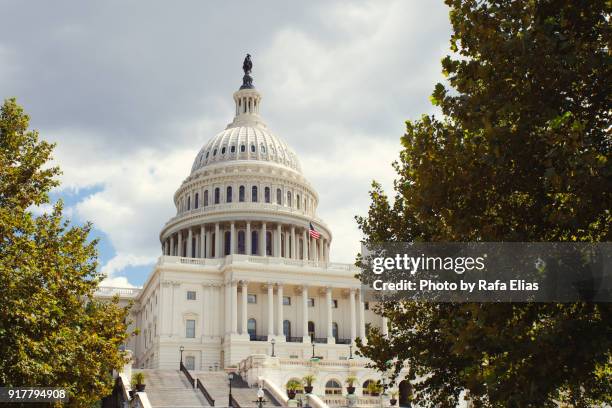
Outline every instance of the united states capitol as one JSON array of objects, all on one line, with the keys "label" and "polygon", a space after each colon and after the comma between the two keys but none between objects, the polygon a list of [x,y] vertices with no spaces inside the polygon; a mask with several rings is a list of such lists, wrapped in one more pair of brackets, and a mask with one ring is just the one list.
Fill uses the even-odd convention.
[{"label": "united states capitol", "polygon": [[[320,408],[351,405],[362,407],[381,406],[381,399],[370,384],[384,379],[379,372],[366,367],[367,359],[356,355],[356,338],[365,339],[367,326],[377,327],[387,334],[387,319],[375,314],[360,292],[360,281],[354,277],[358,271],[353,265],[330,262],[330,244],[334,236],[326,223],[317,216],[319,197],[315,188],[304,176],[298,156],[286,142],[269,129],[262,116],[262,94],[253,86],[252,64],[248,56],[244,63],[243,84],[233,95],[235,106],[234,118],[225,129],[209,140],[196,155],[191,170],[173,196],[177,214],[167,221],[160,233],[161,255],[142,288],[100,288],[96,297],[107,298],[119,294],[122,303],[134,302],[131,311],[132,326],[140,331],[126,346],[133,358],[122,374],[126,383],[136,371],[145,373],[146,399],[151,406],[228,406],[228,374],[233,373],[233,406],[255,406],[258,387],[264,389],[267,406],[293,406],[296,402]],[[297,389],[297,398],[287,399],[287,384],[296,379],[301,383],[307,374],[315,377],[312,391]],[[411,384],[403,380],[396,388],[399,405],[409,406]],[[346,399],[351,390],[345,380],[353,377],[352,399]]]}]

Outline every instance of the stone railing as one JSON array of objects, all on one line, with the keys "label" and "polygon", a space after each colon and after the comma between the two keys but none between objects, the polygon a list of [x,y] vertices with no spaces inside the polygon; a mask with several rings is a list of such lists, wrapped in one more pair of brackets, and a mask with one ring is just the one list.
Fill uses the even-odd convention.
[{"label": "stone railing", "polygon": [[94,294],[95,297],[111,297],[115,295],[119,295],[121,297],[130,298],[134,298],[138,296],[142,289],[140,288],[131,288],[109,287],[99,287]]},{"label": "stone railing", "polygon": [[236,263],[246,262],[256,264],[277,265],[318,268],[333,271],[341,271],[358,273],[359,269],[352,264],[334,263],[323,262],[304,260],[297,260],[288,258],[265,256],[267,257],[238,254],[226,256],[222,258],[198,258],[184,257],[164,255],[159,257],[157,264],[160,265],[169,263],[174,264],[176,263],[188,265],[214,266],[219,267]]},{"label": "stone railing", "polygon": [[256,202],[235,202],[233,203],[228,203],[212,204],[183,212],[173,217],[164,225],[163,230],[179,222],[205,215],[217,213],[221,213],[225,214],[232,211],[247,211],[252,212],[257,210],[262,211],[269,211],[279,215],[292,215],[311,220],[315,223],[322,226],[328,230],[328,226],[319,218],[307,213],[302,209],[280,205],[274,203]]}]

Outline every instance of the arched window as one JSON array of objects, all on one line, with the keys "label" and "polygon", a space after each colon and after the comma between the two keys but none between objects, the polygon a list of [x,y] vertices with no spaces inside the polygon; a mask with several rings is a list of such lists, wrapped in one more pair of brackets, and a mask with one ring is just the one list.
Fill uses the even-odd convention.
[{"label": "arched window", "polygon": [[298,193],[296,196],[296,201],[297,209],[300,209],[300,196]]},{"label": "arched window", "polygon": [[270,189],[269,187],[265,187],[264,191],[265,203],[270,203]]},{"label": "arched window", "polygon": [[284,320],[283,323],[283,333],[287,340],[291,337],[291,322],[288,320]]},{"label": "arched window", "polygon": [[288,191],[287,194],[287,205],[288,207],[292,207],[292,196],[290,191]]},{"label": "arched window", "polygon": [[190,205],[191,203],[189,195],[187,198],[187,210],[188,212],[191,208]]},{"label": "arched window", "polygon": [[308,334],[311,338],[311,341],[314,341],[315,333],[315,325],[313,321],[309,321],[308,324]]},{"label": "arched window", "polygon": [[204,193],[204,206],[208,206],[209,202],[208,197],[208,190],[205,190]]},{"label": "arched window", "polygon": [[272,232],[270,231],[266,231],[266,255],[268,256],[272,256]]},{"label": "arched window", "polygon": [[245,188],[244,186],[240,186],[239,189],[239,202],[244,202],[245,200]]},{"label": "arched window", "polygon": [[253,230],[252,232],[251,230],[251,254],[256,255],[258,255],[259,251],[258,252],[259,246],[259,235],[258,231]]},{"label": "arched window", "polygon": [[251,147],[251,151],[253,154],[256,150],[256,148],[254,144],[252,144]]},{"label": "arched window", "polygon": [[338,338],[338,324],[335,322],[333,322],[332,325],[332,338],[333,336],[336,340],[337,342]]},{"label": "arched window", "polygon": [[220,190],[217,186],[214,191],[214,204],[219,204],[220,202]]},{"label": "arched window", "polygon": [[243,143],[243,145],[241,145],[240,150],[241,152],[245,152],[246,151],[246,147]]},{"label": "arched window", "polygon": [[328,395],[341,395],[342,393],[342,387],[339,381],[334,379],[330,379],[332,380],[328,380],[325,386],[325,394]]},{"label": "arched window", "polygon": [[371,395],[372,396],[376,396],[379,394],[375,392],[374,392],[370,389],[371,385],[369,384],[375,384],[378,382],[370,379],[365,381],[362,385],[362,395],[365,396]]},{"label": "arched window", "polygon": [[257,186],[252,186],[252,197],[251,201],[253,202],[257,202],[258,200],[258,190]]},{"label": "arched window", "polygon": [[217,152],[217,151],[216,147],[213,152],[213,156],[216,156]]},{"label": "arched window", "polygon": [[231,239],[232,239],[230,231],[226,231],[224,237],[224,255],[230,255],[231,245]]},{"label": "arched window", "polygon": [[261,144],[260,149],[261,153],[264,154],[266,153],[266,149],[264,144]]},{"label": "arched window", "polygon": [[280,188],[278,188],[276,194],[276,200],[278,205],[282,205],[282,192]]},{"label": "arched window", "polygon": [[255,340],[256,336],[256,328],[257,324],[256,323],[256,319],[253,318],[249,318],[247,324],[247,331],[251,340]]},{"label": "arched window", "polygon": [[226,201],[227,203],[231,203],[232,201],[232,187],[230,186],[228,186],[226,190]]},{"label": "arched window", "polygon": [[197,209],[199,205],[199,195],[197,192],[195,195],[194,208]]},{"label": "arched window", "polygon": [[224,154],[225,156],[226,151],[226,147],[223,147],[221,152],[223,156]]},{"label": "arched window", "polygon": [[206,154],[205,158],[208,159],[210,151],[209,150]]},{"label": "arched window", "polygon": [[234,145],[232,145],[230,149],[231,154],[232,153],[235,153],[236,151],[236,146]]},{"label": "arched window", "polygon": [[241,230],[238,233],[238,253],[241,254],[245,254],[245,231]]}]

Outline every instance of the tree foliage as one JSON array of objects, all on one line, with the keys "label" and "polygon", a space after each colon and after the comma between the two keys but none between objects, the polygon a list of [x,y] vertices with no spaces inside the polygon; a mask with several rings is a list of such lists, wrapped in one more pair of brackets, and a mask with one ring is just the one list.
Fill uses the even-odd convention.
[{"label": "tree foliage", "polygon": [[48,191],[58,185],[59,168],[48,166],[54,145],[39,139],[38,132],[28,129],[30,119],[14,99],[7,99],[0,109],[0,382],[1,386],[47,386],[66,388],[71,398],[71,405],[86,406],[108,394],[112,386],[111,371],[124,366],[124,354],[118,349],[127,337],[126,325],[127,309],[118,307],[117,300],[110,302],[95,301],[92,296],[102,277],[97,271],[96,240],[89,240],[91,225],[71,226],[62,216],[62,201],[57,201],[49,212],[36,217],[30,207],[49,203]]},{"label": "tree foliage", "polygon": [[[368,217],[356,217],[366,244],[379,242],[510,241],[609,241],[612,222],[612,169],[610,165],[612,118],[612,50],[611,2],[602,0],[583,2],[516,0],[481,1],[473,0],[447,0],[453,31],[450,43],[453,54],[444,58],[441,65],[449,83],[436,85],[430,101],[441,109],[444,117],[426,116],[407,122],[399,159],[394,165],[398,175],[394,185],[395,195],[391,201],[378,183],[373,184]],[[612,399],[611,370],[612,309],[609,304],[457,304],[405,303],[386,305],[380,311],[390,320],[390,336],[386,340],[378,330],[371,330],[361,353],[372,358],[379,369],[391,358],[397,358],[396,370],[405,360],[411,367],[411,378],[425,377],[415,388],[419,400],[430,406],[454,406],[462,390],[468,390],[477,407],[547,407],[560,400],[577,407]]]}]

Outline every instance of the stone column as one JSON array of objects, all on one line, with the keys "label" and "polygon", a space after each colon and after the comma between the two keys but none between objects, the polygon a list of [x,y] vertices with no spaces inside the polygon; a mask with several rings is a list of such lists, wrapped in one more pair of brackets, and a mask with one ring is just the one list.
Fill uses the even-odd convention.
[{"label": "stone column", "polygon": [[188,238],[187,247],[186,251],[187,249],[186,257],[192,257],[193,251],[193,233],[191,228],[189,228],[188,231],[188,235],[187,240]]},{"label": "stone column", "polygon": [[280,283],[278,283],[277,286],[278,305],[277,320],[277,336],[283,336],[283,285]]},{"label": "stone column", "polygon": [[333,335],[332,322],[333,324],[332,307],[332,288],[327,286],[326,291],[327,316],[327,338],[328,344],[334,344],[335,342]]},{"label": "stone column", "polygon": [[212,231],[209,229],[207,229],[206,232],[206,258],[212,258]]},{"label": "stone column", "polygon": [[235,223],[233,222],[231,222],[230,229],[230,255],[232,255],[236,253],[236,248],[235,241],[236,243],[235,237],[236,239],[235,228]]},{"label": "stone column", "polygon": [[324,248],[325,251],[324,256],[326,262],[329,262],[329,251],[330,243],[328,242],[326,242],[326,244]]},{"label": "stone column", "polygon": [[381,323],[381,333],[383,336],[387,336],[388,334],[388,318],[384,316],[382,316]]},{"label": "stone column", "polygon": [[222,256],[222,252],[220,246],[221,239],[220,238],[220,227],[219,223],[215,223],[215,258],[221,258]]},{"label": "stone column", "polygon": [[235,280],[231,282],[231,307],[232,311],[231,320],[231,334],[237,334],[237,322],[238,316],[237,310],[238,306],[237,301],[237,283],[239,283]]},{"label": "stone column", "polygon": [[302,314],[303,320],[303,343],[307,343],[310,342],[310,337],[308,333],[308,323],[309,319],[308,314],[308,286],[304,285],[302,288],[302,294],[303,310]]},{"label": "stone column", "polygon": [[284,248],[285,258],[289,259],[290,257],[291,259],[290,252],[290,235],[288,231],[286,231],[283,233],[284,239]]},{"label": "stone column", "polygon": [[179,231],[177,235],[178,235],[178,243],[177,256],[181,257],[183,256],[182,251],[182,231]]},{"label": "stone column", "polygon": [[297,259],[297,246],[296,239],[295,226],[291,226],[291,256],[289,256],[293,259]]},{"label": "stone column", "polygon": [[206,248],[205,243],[206,241],[205,236],[206,234],[204,225],[201,225],[200,230],[200,258],[205,258],[206,256]]},{"label": "stone column", "polygon": [[224,291],[225,316],[224,323],[224,332],[228,335],[231,331],[231,292],[230,294],[231,281],[225,282]]},{"label": "stone column", "polygon": [[359,317],[360,321],[359,332],[359,336],[363,342],[367,341],[366,336],[365,315],[365,307],[364,296],[363,291],[360,291],[359,298],[360,296],[359,305]]},{"label": "stone column", "polygon": [[246,247],[245,250],[246,255],[250,255],[252,254],[251,249],[252,244],[251,239],[251,226],[250,221],[246,221],[245,244]]},{"label": "stone column", "polygon": [[201,311],[201,333],[204,338],[206,334],[211,335],[210,329],[206,323],[205,318],[210,315],[206,312],[207,308],[206,306],[210,296],[210,284],[206,283],[202,283],[202,295],[201,302],[202,306]]},{"label": "stone column", "polygon": [[274,286],[272,283],[268,283],[267,285],[268,303],[268,340],[269,340],[274,336],[274,332],[273,328],[274,324],[273,319],[274,312],[273,311],[273,292]]},{"label": "stone column", "polygon": [[351,342],[354,342],[356,337],[356,304],[355,299],[356,289],[351,287],[349,296],[350,304],[350,334]]},{"label": "stone column", "polygon": [[267,246],[266,237],[266,223],[264,222],[263,221],[262,226],[260,233],[260,255],[265,257],[267,254],[266,250]]},{"label": "stone column", "polygon": [[303,249],[302,247],[303,253],[303,260],[308,260],[308,248],[309,242],[308,237],[308,233],[306,229],[304,229],[303,232]]},{"label": "stone column", "polygon": [[311,238],[311,244],[312,242],[311,251],[311,257],[314,262],[318,261],[317,246],[317,240],[313,238]]},{"label": "stone column", "polygon": [[246,336],[248,333],[247,327],[248,325],[248,282],[244,280],[241,281],[242,297],[242,314],[241,319],[242,317],[241,334]]},{"label": "stone column", "polygon": [[174,256],[174,235],[171,235],[170,240],[170,251],[169,255]]},{"label": "stone column", "polygon": [[281,257],[281,240],[282,228],[281,224],[277,224],[276,234],[275,241],[276,241],[275,248],[275,253],[272,255],[276,257]]}]

